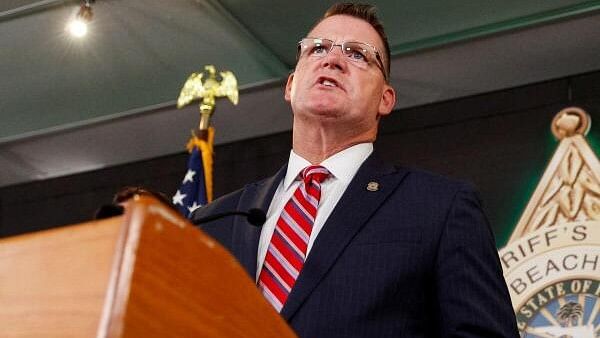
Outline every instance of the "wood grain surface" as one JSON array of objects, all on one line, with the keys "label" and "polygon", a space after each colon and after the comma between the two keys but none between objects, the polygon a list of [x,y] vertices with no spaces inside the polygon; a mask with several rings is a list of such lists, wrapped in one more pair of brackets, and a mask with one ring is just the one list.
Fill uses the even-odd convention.
[{"label": "wood grain surface", "polygon": [[229,252],[174,211],[151,198],[137,196],[127,204],[124,216],[20,236],[0,240],[0,337],[91,337],[106,338],[169,337],[295,337],[294,333],[262,296],[253,281]]},{"label": "wood grain surface", "polygon": [[[173,337],[296,337],[285,322],[266,301],[258,291],[255,284],[231,254],[211,238],[183,219],[180,215],[168,208],[158,205],[152,199],[140,198],[128,207],[128,213],[130,228],[120,272],[117,300],[128,300],[115,306],[112,313],[114,319],[109,336],[122,337]],[[133,267],[128,264],[135,262]]]},{"label": "wood grain surface", "polygon": [[0,337],[95,337],[99,324],[113,261],[113,256],[122,218],[110,219],[4,239],[0,241]]}]

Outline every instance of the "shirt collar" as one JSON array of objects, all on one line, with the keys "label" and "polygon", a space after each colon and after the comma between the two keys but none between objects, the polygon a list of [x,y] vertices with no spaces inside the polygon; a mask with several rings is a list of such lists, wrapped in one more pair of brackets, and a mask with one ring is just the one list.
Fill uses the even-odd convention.
[{"label": "shirt collar", "polygon": [[[320,165],[328,169],[334,178],[339,180],[346,184],[350,182],[358,170],[361,165],[373,151],[373,143],[360,143],[337,153],[324,160]],[[302,170],[306,167],[312,164],[291,150],[288,163],[287,170],[284,180],[284,190],[289,189],[292,184],[298,177]]]}]

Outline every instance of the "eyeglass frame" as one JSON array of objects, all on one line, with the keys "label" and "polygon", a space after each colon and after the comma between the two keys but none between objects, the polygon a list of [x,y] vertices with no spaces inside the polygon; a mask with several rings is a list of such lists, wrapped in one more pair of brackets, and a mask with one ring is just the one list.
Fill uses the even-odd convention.
[{"label": "eyeglass frame", "polygon": [[351,41],[343,41],[339,44],[336,44],[334,40],[329,39],[325,38],[311,37],[306,37],[297,42],[298,49],[296,59],[299,60],[301,55],[302,47],[302,42],[306,40],[325,40],[333,42],[330,48],[325,55],[316,57],[324,57],[332,51],[334,47],[339,46],[343,54],[345,55],[343,46],[347,43],[356,43],[363,44],[369,47],[373,50],[375,57],[377,67],[379,68],[384,76],[385,81],[387,82],[389,77],[386,71],[381,55],[376,47],[370,44],[365,42],[355,41],[349,40]]}]

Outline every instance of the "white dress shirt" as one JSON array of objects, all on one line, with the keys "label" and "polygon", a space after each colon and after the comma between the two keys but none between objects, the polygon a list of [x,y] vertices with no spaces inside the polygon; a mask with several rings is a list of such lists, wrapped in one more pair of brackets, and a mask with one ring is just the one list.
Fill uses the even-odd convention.
[{"label": "white dress shirt", "polygon": [[[321,197],[316,217],[308,244],[306,256],[308,255],[317,236],[331,213],[361,165],[373,151],[373,143],[361,143],[348,148],[324,160],[320,165],[329,170],[331,176],[321,184]],[[266,220],[262,228],[258,247],[256,277],[259,276],[276,223],[284,207],[301,182],[299,175],[304,168],[312,164],[291,150],[286,175],[277,188],[266,215]]]}]

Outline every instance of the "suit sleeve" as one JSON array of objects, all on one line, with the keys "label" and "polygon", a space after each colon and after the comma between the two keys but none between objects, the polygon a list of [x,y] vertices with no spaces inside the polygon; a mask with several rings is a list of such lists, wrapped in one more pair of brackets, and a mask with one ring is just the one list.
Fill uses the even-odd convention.
[{"label": "suit sleeve", "polygon": [[473,189],[464,186],[455,196],[447,215],[439,244],[435,267],[435,287],[437,295],[442,337],[519,337],[515,318],[495,245],[494,237],[477,195]]}]

